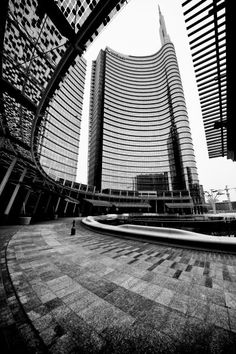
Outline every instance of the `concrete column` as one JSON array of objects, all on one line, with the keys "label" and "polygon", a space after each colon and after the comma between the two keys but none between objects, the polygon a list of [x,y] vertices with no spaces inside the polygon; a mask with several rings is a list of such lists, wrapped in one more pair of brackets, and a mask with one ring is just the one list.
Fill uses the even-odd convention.
[{"label": "concrete column", "polygon": [[0,185],[0,195],[1,195],[10,176],[12,172],[17,161],[17,160],[16,156],[12,161],[10,166],[9,166],[7,171]]},{"label": "concrete column", "polygon": [[19,180],[18,184],[16,185],[9,202],[8,203],[7,207],[6,208],[4,214],[7,215],[8,215],[11,209],[16,197],[18,192],[21,185],[21,183],[23,180],[27,171],[27,169],[25,168],[22,173]]}]

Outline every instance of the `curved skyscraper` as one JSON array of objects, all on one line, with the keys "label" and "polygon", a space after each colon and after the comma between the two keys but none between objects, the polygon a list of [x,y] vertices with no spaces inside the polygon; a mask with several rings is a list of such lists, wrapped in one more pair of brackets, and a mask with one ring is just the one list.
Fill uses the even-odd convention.
[{"label": "curved skyscraper", "polygon": [[85,76],[86,70],[86,60],[82,57],[77,59],[68,71],[55,93],[54,96],[49,105],[46,116],[45,128],[40,145],[40,161],[42,166],[47,173],[57,179],[67,179],[74,182],[76,178],[79,148],[80,134],[80,129],[82,109]]},{"label": "curved skyscraper", "polygon": [[125,190],[190,190],[194,185],[198,185],[198,178],[191,135],[181,80],[174,46],[171,42],[167,33],[163,17],[160,12],[160,32],[162,47],[157,53],[147,56],[134,56],[118,53],[109,48],[100,52],[97,60],[93,62],[90,109],[89,174],[88,183],[102,189],[111,188]]}]

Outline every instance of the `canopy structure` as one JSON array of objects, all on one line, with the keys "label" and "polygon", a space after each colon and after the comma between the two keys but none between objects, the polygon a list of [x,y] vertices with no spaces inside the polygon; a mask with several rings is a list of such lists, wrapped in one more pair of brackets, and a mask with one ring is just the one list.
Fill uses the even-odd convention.
[{"label": "canopy structure", "polygon": [[95,207],[112,207],[112,203],[108,202],[109,201],[99,200],[89,199],[85,199],[83,200],[91,204]]},{"label": "canopy structure", "polygon": [[74,198],[68,196],[68,197],[65,198],[66,203],[67,202],[70,202],[76,204],[80,204],[80,202]]},{"label": "canopy structure", "polygon": [[151,207],[149,203],[131,203],[120,202],[116,203],[113,203],[114,206],[118,208],[149,208]]},{"label": "canopy structure", "polygon": [[[72,181],[60,183],[57,177],[42,168],[41,159],[44,139],[50,131],[51,127],[56,124],[49,112],[52,107],[59,99],[58,92],[83,54],[93,41],[128,1],[122,0],[90,0],[82,1],[72,0],[68,1],[58,0],[2,0],[1,4],[0,19],[0,194],[4,192],[3,197],[4,201],[0,213],[7,215],[13,213],[13,203],[15,206],[15,215],[23,203],[31,204],[34,215],[40,208],[40,203],[44,203],[47,210],[51,209],[56,210],[60,202],[56,198],[64,198],[75,203],[79,195],[92,194],[88,185],[84,192],[72,186]],[[69,144],[60,145],[60,137],[55,135],[49,143],[65,151],[61,164],[65,163],[70,150]],[[74,92],[72,88],[71,94],[65,102],[71,110],[74,103],[71,98]],[[10,184],[16,181],[16,188],[13,195]],[[49,156],[51,151],[49,146],[44,155]],[[63,115],[59,109],[56,114],[60,121],[59,114]],[[66,134],[62,128],[59,134]],[[29,187],[33,191],[30,195]]]},{"label": "canopy structure", "polygon": [[167,205],[165,206],[171,209],[189,209],[187,208],[191,209],[194,208],[194,204],[192,203],[168,203],[164,204]]}]

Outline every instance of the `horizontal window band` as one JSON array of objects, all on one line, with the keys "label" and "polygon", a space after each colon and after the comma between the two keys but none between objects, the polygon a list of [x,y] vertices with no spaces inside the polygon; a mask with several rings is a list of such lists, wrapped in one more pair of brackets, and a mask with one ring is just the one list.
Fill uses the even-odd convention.
[{"label": "horizontal window band", "polygon": [[[145,146],[146,141],[143,142],[145,143],[141,145],[140,139],[139,141],[133,141],[134,144],[130,144],[130,140],[129,139],[120,141],[115,141],[111,139],[109,141],[109,136],[106,137],[104,137],[103,142],[107,147],[113,148],[117,149],[119,146],[119,149],[124,150],[129,149],[129,151],[134,151],[131,149],[136,149],[134,150],[135,152],[138,148],[140,152],[141,151],[156,151],[156,149],[160,150],[161,152],[162,148],[162,147],[166,146],[166,139],[160,140],[159,138],[158,142],[159,144],[155,141],[153,145],[149,144]],[[191,137],[186,138],[187,137],[183,138],[187,141],[181,142],[182,147],[187,144],[190,144],[190,146],[193,146],[192,139]],[[186,146],[187,150],[189,147],[187,148]],[[142,148],[142,150],[139,149]]]},{"label": "horizontal window band", "polygon": [[[48,149],[52,151],[55,151],[55,153],[59,154],[57,150],[54,150],[47,145],[45,144],[48,142],[52,143],[55,147],[55,149],[59,147],[60,147],[65,151],[72,153],[70,154],[78,155],[78,151],[75,151],[65,147],[65,145],[62,145],[57,142],[56,142],[52,140],[48,137],[44,137],[43,141],[38,145],[42,147],[43,148]],[[71,146],[72,145],[78,149],[80,148],[76,145],[70,144],[70,142],[64,140],[64,142]],[[61,138],[60,140],[62,140]]]},{"label": "horizontal window band", "polygon": [[[64,138],[61,134],[59,135],[53,130],[48,129],[47,128],[46,133],[50,134],[48,135],[51,136],[56,137],[61,140],[59,141],[64,141],[66,143],[71,146],[78,147],[79,145],[79,135],[76,137],[78,138],[70,136],[70,138],[68,141],[68,136],[66,133],[65,136],[67,138]],[[50,140],[46,134],[44,134],[43,138],[47,140]],[[73,138],[74,144],[72,141]]]},{"label": "horizontal window band", "polygon": [[168,88],[169,90],[173,89],[173,84],[177,87],[182,87],[181,79],[175,74],[170,77],[166,77],[163,81],[157,81],[151,85],[146,83],[139,82],[134,80],[132,84],[130,81],[128,81],[122,80],[122,81],[117,78],[106,77],[105,82],[105,90],[107,85],[108,85],[113,88],[114,86],[114,88],[118,87],[118,88],[122,87],[128,91],[129,91],[129,89],[140,91],[141,90],[151,90],[158,90],[163,91],[163,90]]},{"label": "horizontal window band", "polygon": [[[137,156],[136,154],[132,155],[131,153],[133,152],[141,154],[150,153],[155,153],[159,152],[163,154],[163,153],[167,154],[167,149],[166,147],[162,149],[161,148],[162,146],[166,146],[165,145],[159,146],[159,147],[155,149],[151,149],[137,150],[138,149],[132,150],[127,150],[127,148],[122,148],[122,146],[116,146],[114,147],[105,143],[104,144],[104,152],[108,152],[116,154],[116,153],[122,155],[127,156]],[[193,155],[194,152],[193,145],[189,143],[184,143],[186,144],[190,144],[190,146],[186,147],[182,147],[182,151],[186,150],[189,151],[191,150]],[[126,152],[122,154],[121,150],[125,151]],[[131,147],[137,147],[137,145],[135,145]],[[111,149],[112,151],[108,150]],[[118,153],[117,151],[118,149]]]},{"label": "horizontal window band", "polygon": [[[57,153],[56,154],[54,150],[48,149],[48,150],[52,151],[55,155],[56,156],[64,158],[68,158],[70,160],[75,162],[76,163],[77,163],[77,159],[74,159],[62,154]],[[43,153],[42,152],[41,156],[44,157],[49,160],[55,161],[59,161],[59,157],[58,160]]]},{"label": "horizontal window band", "polygon": [[106,75],[111,78],[125,79],[132,81],[135,79],[141,82],[147,82],[156,80],[158,81],[162,81],[172,74],[180,77],[180,75],[178,65],[176,60],[173,60],[168,62],[168,66],[166,68],[164,65],[154,69],[147,74],[147,72],[141,73],[141,71],[124,71],[123,68],[119,70],[117,70],[117,66],[110,65],[106,66]]}]

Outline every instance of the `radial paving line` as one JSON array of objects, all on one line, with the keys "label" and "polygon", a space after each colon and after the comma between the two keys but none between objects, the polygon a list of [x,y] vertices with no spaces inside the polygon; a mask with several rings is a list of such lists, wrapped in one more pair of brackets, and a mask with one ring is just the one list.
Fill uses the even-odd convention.
[{"label": "radial paving line", "polygon": [[70,353],[74,351],[114,353],[150,351],[154,352],[172,353],[187,347],[193,351],[196,346],[202,350],[235,350],[236,336],[236,256],[218,253],[182,249],[133,240],[127,240],[100,234],[86,229],[77,222],[75,236],[70,236],[70,223],[43,224],[26,227],[12,238],[8,247],[8,255],[11,259],[9,269],[12,280],[25,311],[40,336],[51,353],[61,352]]}]

